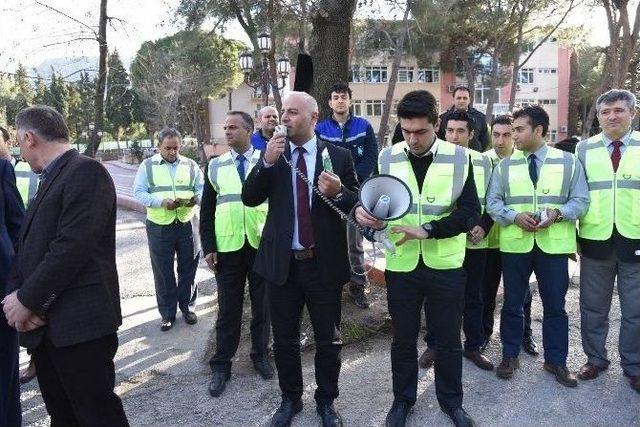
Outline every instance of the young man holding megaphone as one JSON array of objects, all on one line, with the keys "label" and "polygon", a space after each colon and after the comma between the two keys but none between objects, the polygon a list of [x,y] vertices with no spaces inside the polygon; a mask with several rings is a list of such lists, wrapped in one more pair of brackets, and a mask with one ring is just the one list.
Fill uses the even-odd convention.
[{"label": "young man holding megaphone", "polygon": [[438,116],[436,100],[431,93],[421,90],[408,93],[398,104],[397,111],[405,141],[384,149],[379,156],[379,169],[381,173],[395,176],[407,184],[413,198],[408,214],[399,219],[386,222],[377,218],[360,205],[355,210],[356,220],[363,226],[381,229],[386,226],[390,228],[389,238],[396,246],[395,252],[387,250],[385,276],[387,284],[387,299],[393,327],[393,339],[391,349],[394,401],[386,419],[386,426],[404,426],[408,415],[417,398],[417,342],[420,326],[421,310],[425,297],[429,303],[430,321],[437,343],[437,355],[435,360],[436,394],[441,408],[452,420],[456,426],[471,426],[474,422],[462,407],[462,355],[460,333],[464,303],[466,275],[462,267],[464,258],[469,219],[477,220],[481,212],[469,156],[465,149],[436,138]]}]

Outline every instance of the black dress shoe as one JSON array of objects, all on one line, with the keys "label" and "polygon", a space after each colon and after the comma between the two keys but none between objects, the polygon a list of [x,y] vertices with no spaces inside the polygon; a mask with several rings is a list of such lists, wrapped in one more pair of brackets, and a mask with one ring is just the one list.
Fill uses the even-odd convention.
[{"label": "black dress shoe", "polygon": [[456,408],[450,409],[441,408],[449,417],[453,422],[456,427],[472,427],[476,425],[473,420],[465,410],[461,406]]},{"label": "black dress shoe", "polygon": [[262,356],[253,360],[253,365],[263,379],[267,380],[272,379],[274,375],[274,371],[266,356]]},{"label": "black dress shoe", "polygon": [[192,325],[196,324],[197,322],[197,315],[193,312],[187,311],[189,312],[183,312],[183,317],[187,324]]},{"label": "black dress shoe", "polygon": [[385,427],[404,427],[406,424],[406,420],[411,410],[412,406],[406,402],[402,401],[394,401],[394,402],[386,417],[385,422]]},{"label": "black dress shoe", "polygon": [[537,356],[539,355],[539,351],[538,347],[536,343],[533,339],[532,337],[525,337],[522,342],[522,347],[524,351],[528,354],[532,356]]},{"label": "black dress shoe", "polygon": [[280,405],[280,406],[273,416],[270,425],[272,427],[290,427],[293,416],[298,413],[302,410],[302,402],[299,398],[296,402],[284,397]]},{"label": "black dress shoe", "polygon": [[316,409],[322,421],[322,427],[342,427],[343,425],[342,419],[338,411],[334,408],[333,404],[323,403],[325,404],[318,404]]},{"label": "black dress shoe", "polygon": [[173,320],[169,319],[162,319],[161,324],[161,331],[165,332],[171,329],[173,325]]},{"label": "black dress shoe", "polygon": [[222,371],[214,371],[208,388],[209,392],[213,397],[217,397],[221,395],[225,389],[226,383],[230,378],[230,373]]},{"label": "black dress shoe", "polygon": [[350,286],[349,290],[349,294],[354,304],[358,307],[362,309],[366,309],[370,307],[370,304],[368,300],[365,295],[363,286]]}]

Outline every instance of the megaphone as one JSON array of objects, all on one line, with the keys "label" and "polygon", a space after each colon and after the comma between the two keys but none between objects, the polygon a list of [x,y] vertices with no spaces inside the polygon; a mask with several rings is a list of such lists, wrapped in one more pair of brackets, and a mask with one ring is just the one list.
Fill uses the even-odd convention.
[{"label": "megaphone", "polygon": [[[412,205],[412,195],[408,186],[401,180],[394,176],[386,174],[380,174],[371,177],[364,181],[359,190],[359,201],[364,210],[369,214],[378,219],[384,221],[396,220],[405,216],[409,211]],[[373,242],[381,242],[389,252],[395,253],[395,246],[389,239],[385,230],[376,230],[368,227],[363,234],[364,237]]]}]

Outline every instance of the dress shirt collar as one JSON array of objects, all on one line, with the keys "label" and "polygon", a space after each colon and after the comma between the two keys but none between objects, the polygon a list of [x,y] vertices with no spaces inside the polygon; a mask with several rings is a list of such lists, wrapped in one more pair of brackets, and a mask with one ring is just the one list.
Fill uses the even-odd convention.
[{"label": "dress shirt collar", "polygon": [[[628,132],[621,138],[618,140],[621,141],[624,146],[628,145],[632,130],[632,128],[630,128]],[[604,132],[603,134],[603,139],[605,147],[607,147],[611,145],[614,140],[610,139]]]},{"label": "dress shirt collar", "polygon": [[164,159],[160,153],[158,153],[153,156],[160,164],[177,165],[182,161],[182,156],[179,154],[178,154],[175,162],[171,163]]},{"label": "dress shirt collar", "polygon": [[528,152],[524,152],[525,157],[529,158],[531,154],[534,154],[537,160],[543,163],[545,159],[548,151],[548,147],[546,143],[546,141],[541,147],[534,152],[532,153]]},{"label": "dress shirt collar", "polygon": [[[254,149],[252,145],[249,145],[249,149],[246,152],[242,153],[245,158],[245,160],[250,161],[252,157]],[[237,156],[241,153],[236,152],[233,148],[230,148],[230,150],[232,157],[234,161],[237,161]]]},{"label": "dress shirt collar", "polygon": [[52,171],[53,171],[63,155],[67,153],[69,151],[74,149],[70,149],[60,154],[48,163],[43,169],[39,176],[39,180],[43,181],[48,178],[48,177]]},{"label": "dress shirt collar", "polygon": [[[315,134],[311,139],[301,146],[306,150],[308,154],[315,156],[317,151],[317,142]],[[290,140],[289,144],[290,144],[291,153],[295,152],[294,151],[298,146],[292,142]]]}]

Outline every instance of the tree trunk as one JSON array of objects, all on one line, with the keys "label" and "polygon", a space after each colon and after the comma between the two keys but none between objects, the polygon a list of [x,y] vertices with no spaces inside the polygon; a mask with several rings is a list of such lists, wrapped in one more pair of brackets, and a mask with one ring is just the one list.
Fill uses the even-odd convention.
[{"label": "tree trunk", "polygon": [[346,82],[348,78],[349,56],[349,44],[352,20],[356,5],[356,0],[319,0],[316,9],[311,18],[313,28],[310,38],[310,54],[312,58],[314,67],[314,82],[311,93],[318,102],[320,110],[320,117],[329,117],[331,113],[327,101],[330,89],[337,82]]},{"label": "tree trunk", "polygon": [[576,52],[572,51],[570,59],[570,72],[569,95],[568,116],[567,133],[569,137],[578,134],[578,124],[580,117],[580,104],[578,94],[579,89],[578,74],[578,60]]},{"label": "tree trunk", "polygon": [[391,73],[388,84],[387,89],[378,135],[378,150],[381,150],[385,145],[387,132],[389,127],[388,124],[390,114],[392,106],[395,89],[398,77],[398,70],[404,51],[404,43],[409,30],[407,21],[410,8],[410,1],[407,1],[403,18],[403,27],[399,38],[395,48],[395,53],[392,64]]},{"label": "tree trunk", "polygon": [[523,29],[522,25],[519,25],[516,45],[514,55],[513,66],[512,71],[511,84],[509,104],[509,111],[513,111],[515,105],[516,93],[518,84],[518,80],[520,67],[519,65],[520,61],[520,57],[522,53],[523,33]]},{"label": "tree trunk", "polygon": [[495,95],[499,78],[498,55],[500,47],[495,47],[493,53],[491,71],[489,85],[489,91],[487,99],[487,106],[485,114],[487,119],[487,122],[490,123],[492,119],[493,113],[494,104],[496,100]]},{"label": "tree trunk", "polygon": [[469,52],[465,50],[463,54],[465,63],[465,74],[471,102],[472,106],[474,102],[475,88],[476,73],[475,75],[475,62],[471,60],[469,56]]},{"label": "tree trunk", "polygon": [[[274,29],[274,4],[273,0],[269,0],[267,8],[267,16],[268,24],[271,36],[271,48],[267,56],[269,67],[269,82],[275,105],[278,112],[282,111],[282,99],[279,90],[277,66],[275,58],[276,42],[276,37]],[[269,104],[265,104],[265,106]]]},{"label": "tree trunk", "polygon": [[107,0],[101,0],[100,5],[99,30],[97,40],[99,44],[99,67],[96,88],[95,101],[94,122],[95,126],[89,138],[89,143],[85,149],[84,154],[94,158],[101,141],[101,136],[104,129],[104,101],[106,88],[108,47],[107,42],[106,28],[108,19],[107,12]]}]

